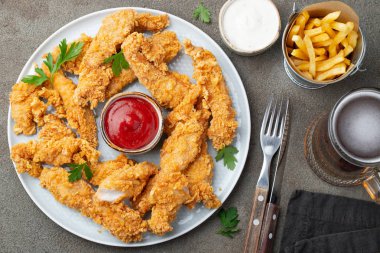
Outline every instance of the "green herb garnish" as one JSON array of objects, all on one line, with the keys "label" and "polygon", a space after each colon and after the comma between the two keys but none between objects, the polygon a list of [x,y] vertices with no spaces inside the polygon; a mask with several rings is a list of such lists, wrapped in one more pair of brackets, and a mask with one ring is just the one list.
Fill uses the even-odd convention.
[{"label": "green herb garnish", "polygon": [[90,168],[87,164],[88,163],[85,163],[81,164],[68,164],[68,165],[71,169],[69,172],[69,182],[73,182],[77,181],[82,178],[82,171],[84,170],[86,177],[89,181],[92,178],[93,174]]},{"label": "green herb garnish", "polygon": [[204,23],[210,23],[211,21],[211,14],[208,8],[204,6],[203,0],[202,2],[200,2],[196,8],[193,13],[193,17],[198,20],[199,20]]},{"label": "green herb garnish", "polygon": [[238,215],[237,208],[233,207],[231,207],[226,210],[222,208],[219,212],[218,215],[220,219],[222,226],[222,227],[217,233],[227,237],[232,238],[236,233],[240,231],[240,229],[236,227],[240,221],[239,219],[238,221]]},{"label": "green herb garnish", "polygon": [[129,68],[129,64],[126,60],[124,56],[122,51],[119,52],[109,57],[104,60],[104,63],[110,63],[112,60],[112,69],[113,73],[115,76],[119,76],[122,70],[123,69],[127,69]]},{"label": "green herb garnish", "polygon": [[50,72],[50,78],[47,77],[41,68],[35,68],[35,72],[40,75],[27,75],[21,80],[26,83],[31,84],[38,86],[49,79],[52,84],[54,75],[60,68],[62,64],[68,61],[74,60],[78,56],[82,50],[84,42],[73,42],[68,49],[66,39],[63,39],[59,45],[60,52],[55,63],[53,61],[52,53],[48,53],[47,57],[43,62],[48,68]]},{"label": "green herb garnish", "polygon": [[224,162],[224,166],[227,166],[228,169],[233,170],[236,166],[237,159],[235,158],[235,154],[239,152],[237,148],[233,146],[227,146],[222,149],[218,151],[216,158],[215,156],[216,161],[220,161],[222,158]]}]

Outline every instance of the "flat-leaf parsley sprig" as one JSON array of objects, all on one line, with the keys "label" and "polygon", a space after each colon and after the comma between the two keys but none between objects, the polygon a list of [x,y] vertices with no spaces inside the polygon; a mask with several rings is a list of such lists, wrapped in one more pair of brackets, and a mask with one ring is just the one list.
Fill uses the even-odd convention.
[{"label": "flat-leaf parsley sprig", "polygon": [[211,21],[211,14],[208,8],[204,5],[203,1],[201,2],[200,2],[194,11],[193,14],[194,19],[200,20],[201,22],[206,23],[210,23]]},{"label": "flat-leaf parsley sprig", "polygon": [[93,177],[93,174],[90,168],[87,164],[88,163],[84,163],[82,164],[68,164],[68,168],[69,166],[71,169],[69,172],[69,178],[68,176],[69,182],[73,182],[77,181],[82,178],[82,172],[83,170],[88,181],[89,180]]},{"label": "flat-leaf parsley sprig", "polygon": [[220,161],[223,158],[224,166],[227,166],[228,169],[233,170],[236,166],[237,159],[235,158],[235,154],[237,154],[239,152],[237,148],[233,146],[227,146],[222,149],[218,151],[216,158],[215,156],[216,161]]},{"label": "flat-leaf parsley sprig", "polygon": [[236,233],[240,231],[240,229],[236,227],[239,224],[240,220],[238,220],[238,215],[237,208],[235,207],[231,207],[226,210],[222,207],[218,214],[222,225],[222,227],[217,233],[227,237],[232,238]]},{"label": "flat-leaf parsley sprig", "polygon": [[126,60],[124,56],[122,51],[119,52],[109,57],[104,60],[104,63],[110,63],[112,60],[112,69],[113,73],[115,76],[119,76],[122,70],[123,69],[127,69],[129,68],[129,64]]},{"label": "flat-leaf parsley sprig", "polygon": [[69,48],[68,47],[66,39],[63,39],[59,45],[60,53],[57,58],[56,62],[54,63],[53,57],[51,53],[48,53],[47,58],[42,62],[46,65],[50,72],[50,78],[48,78],[41,68],[35,68],[35,72],[39,75],[27,75],[21,80],[26,83],[31,84],[38,86],[49,79],[51,84],[55,73],[60,69],[61,65],[68,61],[74,60],[78,56],[82,50],[84,43],[82,42],[72,42]]}]

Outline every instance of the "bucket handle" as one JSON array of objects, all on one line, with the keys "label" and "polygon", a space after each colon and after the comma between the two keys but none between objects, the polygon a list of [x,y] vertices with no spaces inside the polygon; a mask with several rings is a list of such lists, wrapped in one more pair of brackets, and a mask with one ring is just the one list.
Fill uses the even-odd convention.
[{"label": "bucket handle", "polygon": [[296,1],[295,3],[294,1],[292,11],[288,19],[288,24],[293,20],[295,15],[297,15],[299,10],[298,9],[296,5]]}]

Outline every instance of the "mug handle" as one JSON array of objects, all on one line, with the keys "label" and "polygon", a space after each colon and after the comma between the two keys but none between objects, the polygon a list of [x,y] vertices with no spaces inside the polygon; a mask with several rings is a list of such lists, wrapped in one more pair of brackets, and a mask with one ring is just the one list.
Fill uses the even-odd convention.
[{"label": "mug handle", "polygon": [[366,179],[363,181],[363,185],[369,195],[370,195],[371,199],[380,204],[380,172],[379,170],[380,168],[374,170],[376,171]]}]

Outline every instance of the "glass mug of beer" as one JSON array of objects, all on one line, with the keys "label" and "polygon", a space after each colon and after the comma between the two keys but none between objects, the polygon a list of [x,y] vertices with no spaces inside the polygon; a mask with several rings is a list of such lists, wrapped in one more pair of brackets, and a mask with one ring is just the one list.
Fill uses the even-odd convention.
[{"label": "glass mug of beer", "polygon": [[313,120],[309,126],[305,138],[305,155],[308,162],[313,171],[321,178],[329,183],[340,186],[350,186],[362,184],[365,188],[373,200],[380,202],[380,90],[373,88],[362,88],[350,92],[341,98],[335,105],[331,112],[327,112],[323,113]]}]

